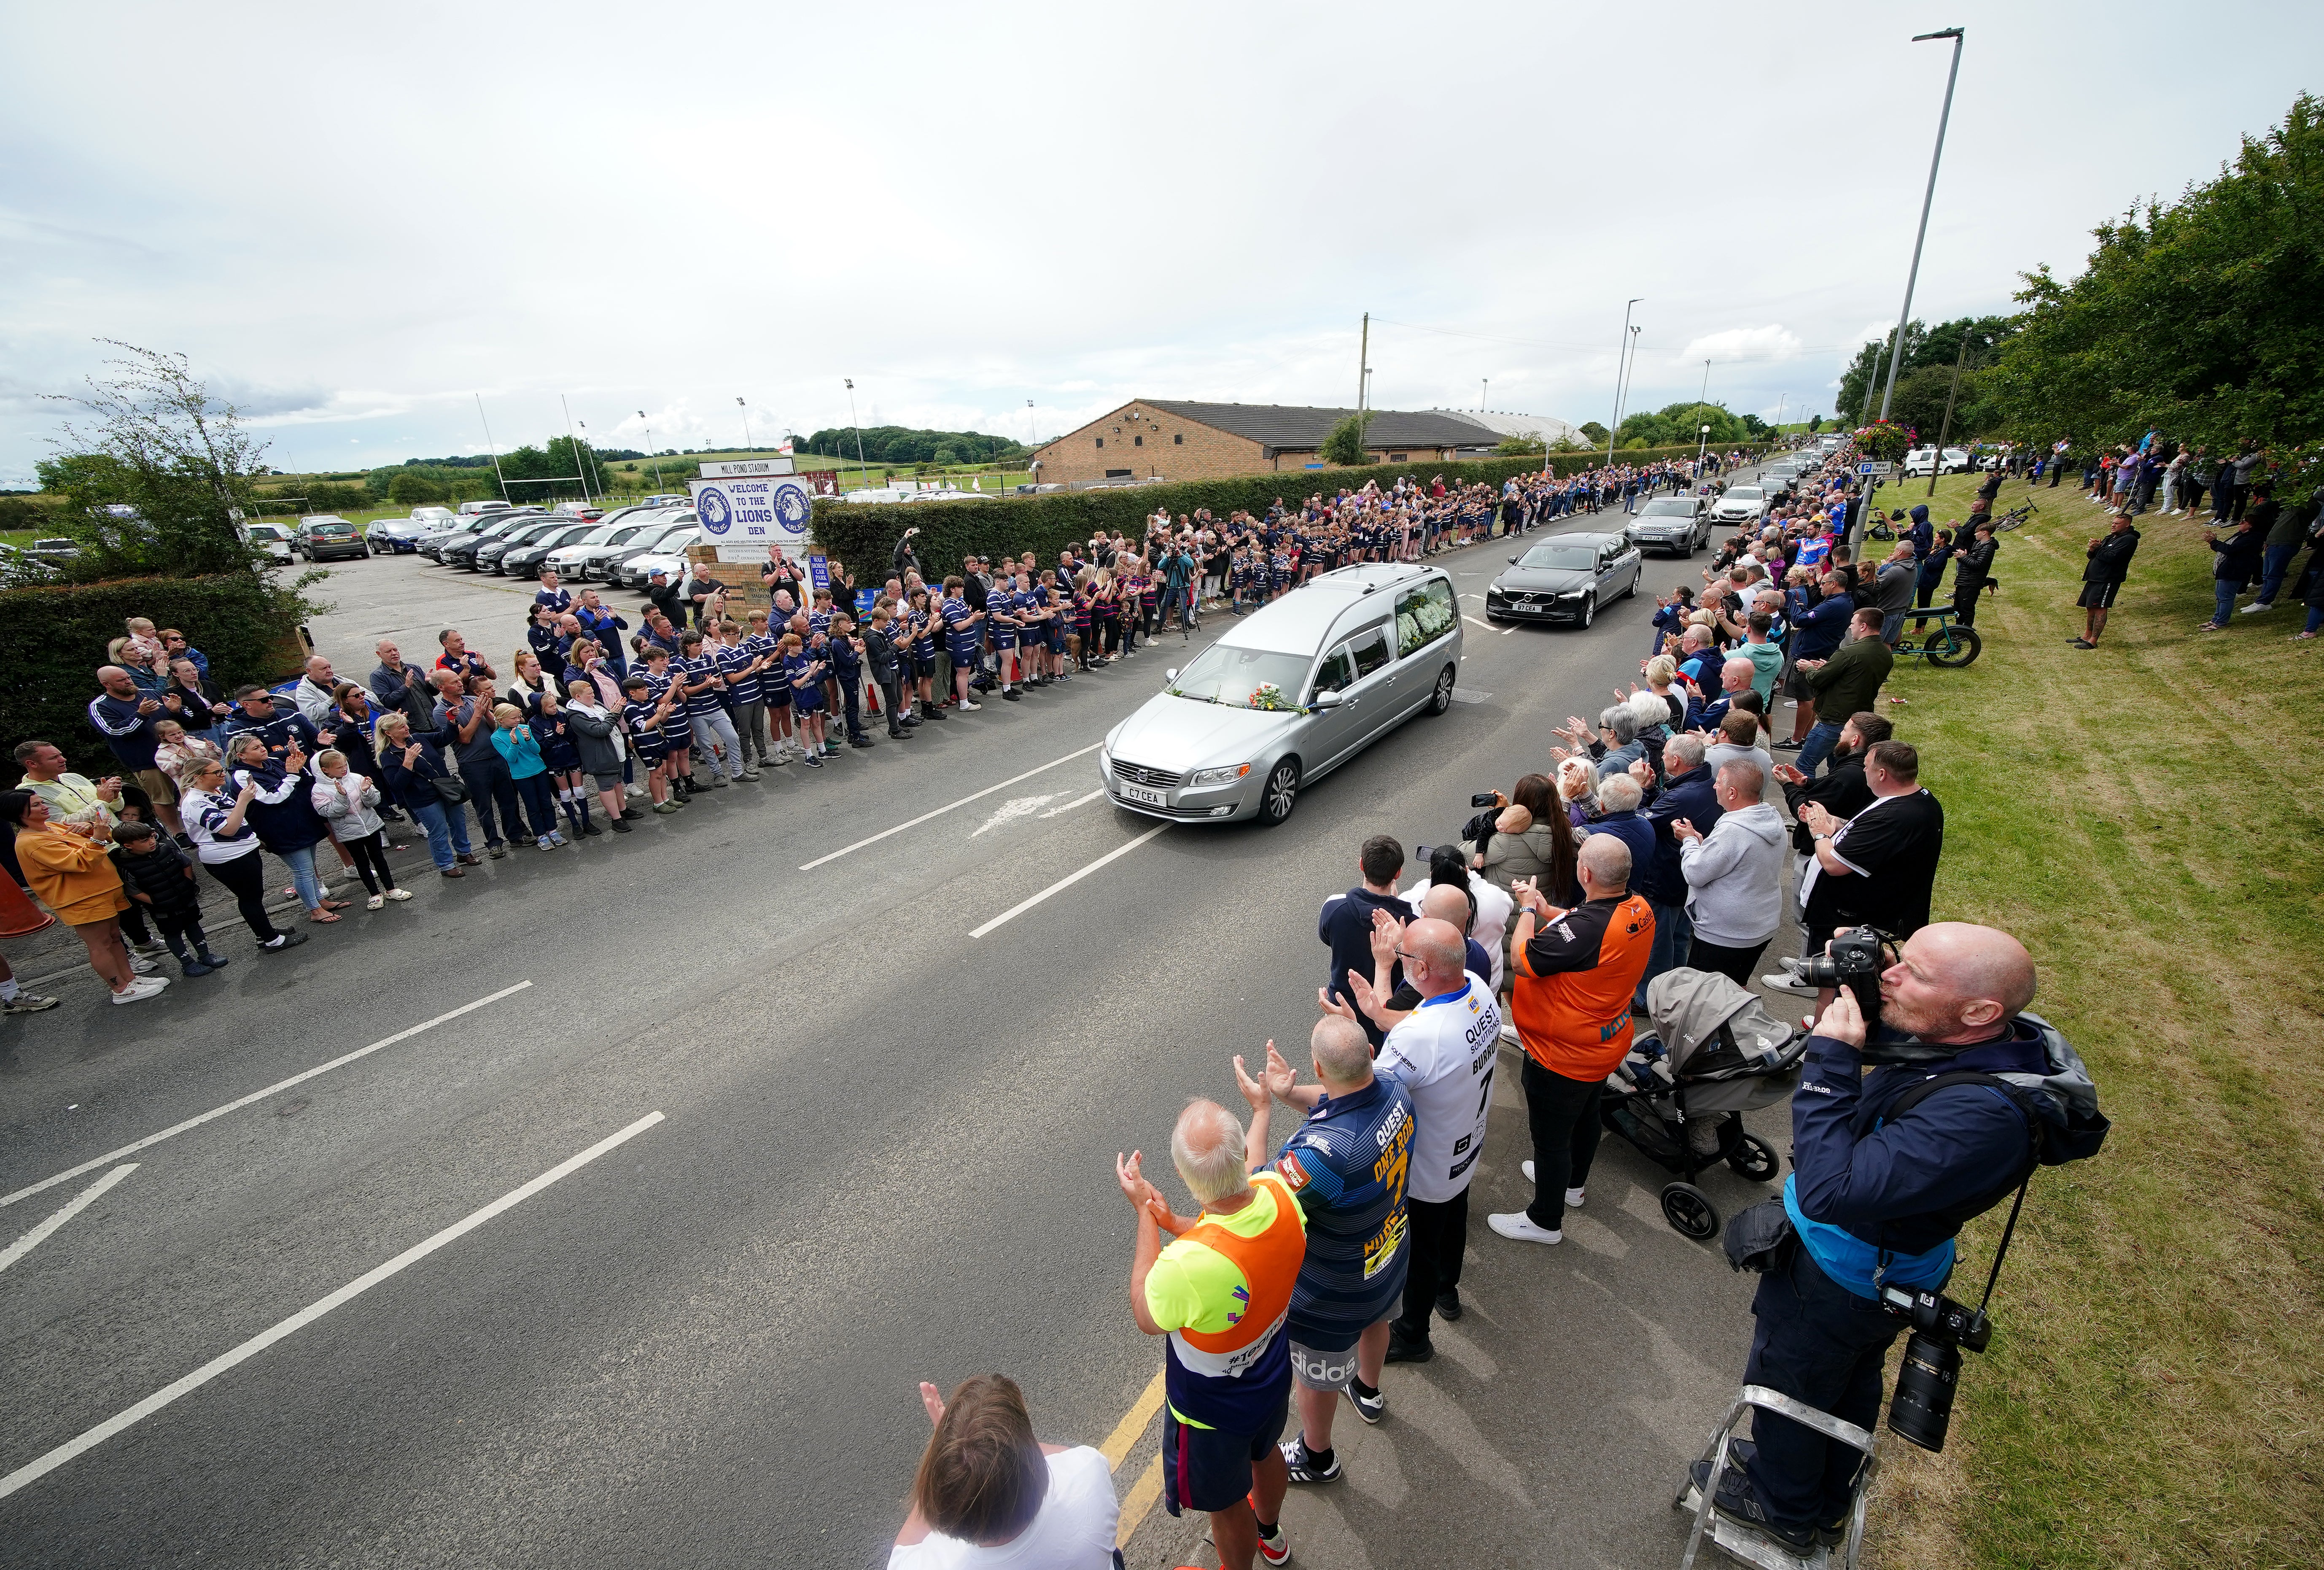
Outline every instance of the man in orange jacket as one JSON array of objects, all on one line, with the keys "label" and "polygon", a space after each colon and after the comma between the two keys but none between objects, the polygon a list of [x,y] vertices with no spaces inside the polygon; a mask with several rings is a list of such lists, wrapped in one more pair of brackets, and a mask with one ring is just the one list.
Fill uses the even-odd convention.
[{"label": "man in orange jacket", "polygon": [[1606,1077],[1628,1052],[1632,1038],[1631,999],[1651,956],[1655,921],[1647,900],[1628,891],[1632,856],[1627,845],[1612,835],[1594,835],[1578,852],[1577,877],[1585,902],[1571,910],[1551,907],[1531,880],[1517,879],[1511,887],[1521,906],[1511,937],[1512,1016],[1526,1056],[1521,1076],[1535,1159],[1523,1164],[1524,1174],[1536,1182],[1536,1199],[1526,1211],[1491,1214],[1488,1222],[1495,1233],[1512,1240],[1547,1244],[1561,1243],[1563,1207],[1580,1207],[1600,1131],[1598,1105]]}]

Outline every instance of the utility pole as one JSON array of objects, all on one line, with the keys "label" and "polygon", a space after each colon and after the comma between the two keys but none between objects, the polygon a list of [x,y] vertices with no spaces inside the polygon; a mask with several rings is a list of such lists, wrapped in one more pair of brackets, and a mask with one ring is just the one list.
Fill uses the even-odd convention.
[{"label": "utility pole", "polygon": [[1630,328],[1631,309],[1644,298],[1635,296],[1626,305],[1625,318],[1622,333],[1618,339],[1618,375],[1617,398],[1613,415],[1614,428],[1609,429],[1607,464],[1610,468],[1618,430],[1622,389],[1623,366],[1628,357],[1630,344]]},{"label": "utility pole", "polygon": [[1360,342],[1360,388],[1357,410],[1360,429],[1361,429],[1367,379],[1370,374],[1368,344],[1369,335],[1369,311],[1363,314]]},{"label": "utility pole", "polygon": [[1628,329],[1629,338],[1628,352],[1618,375],[1618,393],[1616,411],[1617,431],[1627,409],[1627,391],[1634,377],[1636,348],[1642,334],[1642,327],[1633,326]]},{"label": "utility pole", "polygon": [[1480,382],[1480,413],[1485,412],[1489,398],[1489,378],[1482,378]]},{"label": "utility pole", "polygon": [[579,442],[575,434],[567,395],[560,394],[560,406],[567,419],[568,426],[568,449],[575,461],[576,477],[583,485],[585,504],[591,503],[590,486],[586,468],[581,459]]},{"label": "utility pole", "polygon": [[1914,42],[1950,38],[1955,44],[1914,248],[1904,298],[1896,328],[1896,347],[1891,351],[1886,382],[1880,405],[1880,418],[1885,420],[1888,414],[1901,357],[1901,336],[1908,320],[1950,114],[1964,40],[1964,30],[1957,26],[1912,39]]},{"label": "utility pole", "polygon": [[1962,333],[1960,348],[1949,392],[1930,478],[1928,494],[1932,497],[1937,485],[1938,471],[1941,468],[1945,440],[1949,435],[1950,419],[1954,410],[1959,383],[1965,363],[1970,334],[1966,328]]}]

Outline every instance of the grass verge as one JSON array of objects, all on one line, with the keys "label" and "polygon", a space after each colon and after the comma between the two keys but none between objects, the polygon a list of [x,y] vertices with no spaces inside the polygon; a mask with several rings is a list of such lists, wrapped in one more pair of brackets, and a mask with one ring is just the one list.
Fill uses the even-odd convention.
[{"label": "grass verge", "polygon": [[[1923,779],[1946,806],[1949,839],[1935,895],[1940,917],[1988,923],[2019,934],[2041,965],[2041,1010],[2087,1057],[2115,1128],[2097,1159],[2038,1174],[1998,1288],[1991,1351],[1967,1358],[1948,1452],[1931,1457],[1886,1435],[1877,1554],[1882,1565],[2077,1567],[2310,1566],[2324,1554],[2316,1405],[2324,1395],[2324,1141],[2314,1112],[2324,1094],[2324,983],[2314,962],[2324,912],[2324,716],[2315,703],[2324,642],[2290,643],[2304,613],[2289,602],[2209,634],[2210,557],[2196,521],[2153,516],[2100,650],[2073,650],[2083,547],[2105,520],[2068,485],[2033,493],[2043,512],[2002,540],[1999,594],[1978,611],[1984,654],[1965,671],[1902,665],[1887,688],[1901,735],[1923,749]],[[1975,1299],[2006,1207],[1969,1229],[1953,1294]],[[1964,516],[1974,477],[1941,481],[1932,509],[1941,522]],[[1892,507],[1925,499],[1923,481],[1882,494]],[[2012,482],[2001,507],[2028,494]]]}]

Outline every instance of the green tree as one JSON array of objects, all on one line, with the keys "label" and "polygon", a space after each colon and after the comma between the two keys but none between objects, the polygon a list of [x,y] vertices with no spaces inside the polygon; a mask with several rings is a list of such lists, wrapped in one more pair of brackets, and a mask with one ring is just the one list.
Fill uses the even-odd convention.
[{"label": "green tree", "polygon": [[1824,422],[1823,417],[1819,414],[1812,417],[1808,422],[1807,429],[1810,434],[1813,434],[1821,431]]},{"label": "green tree", "polygon": [[1581,434],[1591,443],[1596,444],[1605,442],[1609,434],[1608,428],[1594,420],[1582,422],[1579,429]]},{"label": "green tree", "polygon": [[1351,413],[1334,425],[1323,444],[1319,456],[1324,463],[1337,466],[1357,466],[1370,461],[1365,448],[1363,423],[1358,415]]},{"label": "green tree", "polygon": [[254,558],[235,531],[252,499],[250,478],[265,447],[245,431],[233,405],[211,398],[182,356],[100,339],[123,352],[81,394],[60,397],[78,410],[60,428],[55,457],[36,466],[43,489],[62,494],[61,528],[85,546],[73,566],[75,576],[90,578],[152,573],[204,574],[252,569]]},{"label": "green tree", "polygon": [[2324,100],[2302,92],[2277,127],[2243,141],[2237,158],[2214,181],[2190,186],[2172,203],[2153,202],[2094,231],[2098,244],[2079,278],[2061,283],[2045,265],[2024,276],[2022,329],[2004,346],[1992,380],[1991,397],[2008,435],[2040,444],[2062,437],[2081,444],[2137,439],[2150,425],[2181,440],[2229,448],[2245,437],[2274,448],[2312,442],[2324,422]]},{"label": "green tree", "polygon": [[387,490],[389,499],[398,504],[412,506],[442,503],[446,498],[446,487],[442,483],[420,470],[401,470],[393,475],[389,481]]},{"label": "green tree", "polygon": [[1546,451],[1545,444],[1538,438],[1517,435],[1507,436],[1493,450],[1497,457],[1518,457],[1539,456]]}]

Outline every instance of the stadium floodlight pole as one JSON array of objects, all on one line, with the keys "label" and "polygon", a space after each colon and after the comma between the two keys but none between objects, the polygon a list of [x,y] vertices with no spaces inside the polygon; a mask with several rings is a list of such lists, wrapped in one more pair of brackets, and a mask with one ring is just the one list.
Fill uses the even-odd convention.
[{"label": "stadium floodlight pole", "polygon": [[1607,465],[1610,466],[1618,438],[1622,394],[1623,366],[1627,359],[1631,339],[1630,329],[1631,308],[1642,301],[1643,297],[1633,297],[1626,305],[1623,330],[1618,340],[1618,356],[1617,398],[1614,411],[1614,429],[1609,429]]},{"label": "stadium floodlight pole", "polygon": [[590,488],[586,467],[580,458],[580,445],[575,432],[567,395],[560,394],[560,407],[566,417],[568,428],[568,448],[574,459],[577,476],[583,486],[585,505],[592,502]]},{"label": "stadium floodlight pole", "polygon": [[475,394],[479,409],[480,420],[487,436],[488,450],[492,454],[496,480],[503,493],[503,500],[508,500],[507,483],[498,460],[496,446],[489,429],[489,422],[479,393]]},{"label": "stadium floodlight pole", "polygon": [[743,398],[738,394],[734,399],[742,413],[742,418],[745,431],[745,451],[752,450],[753,444],[748,420],[747,406]]},{"label": "stadium floodlight pole", "polygon": [[854,432],[859,452],[859,479],[868,483],[868,465],[865,460],[860,424],[857,415],[852,378],[844,378],[844,383],[848,392],[851,409],[851,426]]},{"label": "stadium floodlight pole", "polygon": [[653,466],[657,494],[662,491],[664,483],[659,472],[658,454],[654,454],[650,426],[643,411],[639,409],[638,415],[643,427],[648,444],[649,458]]},{"label": "stadium floodlight pole", "polygon": [[1486,411],[1489,396],[1489,378],[1480,378],[1480,413]]},{"label": "stadium floodlight pole", "polygon": [[1902,309],[1895,331],[1886,383],[1880,405],[1879,418],[1885,421],[1888,414],[1901,358],[1902,335],[1907,323],[1920,263],[1964,41],[1964,30],[1957,26],[1914,38],[1914,42],[1950,38],[1955,44]]},{"label": "stadium floodlight pole", "polygon": [[1618,392],[1616,411],[1616,425],[1618,429],[1627,407],[1627,392],[1634,378],[1636,350],[1643,331],[1642,326],[1633,326],[1628,330],[1628,354],[1618,374]]}]

